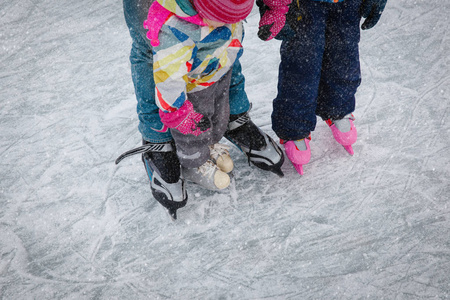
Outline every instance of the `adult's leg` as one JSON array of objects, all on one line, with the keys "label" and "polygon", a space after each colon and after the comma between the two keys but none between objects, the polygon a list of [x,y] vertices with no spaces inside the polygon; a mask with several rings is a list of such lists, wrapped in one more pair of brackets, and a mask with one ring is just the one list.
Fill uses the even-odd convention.
[{"label": "adult's leg", "polygon": [[142,159],[148,176],[153,197],[165,207],[173,219],[177,218],[177,209],[185,206],[188,198],[185,188],[184,180],[180,176],[180,166],[170,132],[159,132],[153,129],[163,128],[159,115],[159,110],[155,103],[154,97],[155,91],[155,85],[153,77],[153,61],[152,50],[143,27],[143,22],[147,16],[148,10],[153,0],[123,0],[124,15],[132,40],[132,47],[130,55],[131,72],[137,100],[137,110],[139,121],[139,130],[143,138],[143,146],[129,151],[120,156],[116,163],[127,156],[142,153]]},{"label": "adult's leg", "polygon": [[130,56],[132,80],[133,80],[137,102],[137,112],[139,120],[139,130],[144,140],[155,143],[166,142],[172,140],[170,132],[159,132],[163,127],[158,113],[159,109],[155,102],[155,85],[153,75],[153,60],[152,49],[149,41],[146,36],[146,29],[143,28],[143,21],[147,18],[148,10],[153,0],[124,0],[123,3],[125,19],[133,42]]},{"label": "adult's leg", "polygon": [[229,97],[230,115],[236,115],[247,112],[250,108],[250,104],[247,95],[245,91],[245,78],[242,72],[242,68],[239,59],[234,63],[232,71],[229,93]]}]

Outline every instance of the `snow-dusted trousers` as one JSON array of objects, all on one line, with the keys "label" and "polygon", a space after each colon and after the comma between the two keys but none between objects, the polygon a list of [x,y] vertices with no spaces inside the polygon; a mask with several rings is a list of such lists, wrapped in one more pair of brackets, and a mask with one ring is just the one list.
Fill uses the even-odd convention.
[{"label": "snow-dusted trousers", "polygon": [[231,69],[227,74],[211,86],[201,91],[193,93],[188,93],[188,99],[193,105],[195,111],[204,115],[204,117],[208,118],[211,124],[211,129],[197,136],[190,134],[185,135],[174,129],[170,129],[175,142],[178,156],[181,165],[186,168],[195,168],[200,166],[206,162],[210,157],[209,145],[217,143],[221,140],[227,128],[230,114],[229,99],[230,82],[232,75]]},{"label": "snow-dusted trousers", "polygon": [[307,13],[304,22],[300,21],[295,36],[282,42],[280,51],[281,55],[281,62],[279,68],[278,93],[273,103],[272,127],[277,136],[285,140],[295,140],[307,137],[316,127],[316,115],[325,120],[330,118],[339,119],[355,110],[355,94],[361,80],[358,44],[360,39],[360,21],[359,8],[362,0],[348,0],[338,3],[329,3],[306,0],[298,0]]}]

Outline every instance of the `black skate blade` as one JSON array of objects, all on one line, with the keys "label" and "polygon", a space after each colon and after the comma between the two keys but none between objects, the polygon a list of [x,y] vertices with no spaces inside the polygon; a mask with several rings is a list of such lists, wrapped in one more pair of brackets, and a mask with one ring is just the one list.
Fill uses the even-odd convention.
[{"label": "black skate blade", "polygon": [[284,173],[282,172],[281,167],[283,165],[284,161],[284,155],[281,160],[281,161],[276,164],[272,165],[268,165],[264,163],[252,162],[254,166],[255,166],[262,170],[271,172],[277,175],[281,178],[284,177]]},{"label": "black skate blade", "polygon": [[281,168],[274,168],[271,170],[270,171],[277,175],[281,178],[285,177],[284,176],[284,174],[281,169]]},{"label": "black skate blade", "polygon": [[176,221],[177,219],[177,210],[175,209],[167,209],[167,211],[172,221]]}]

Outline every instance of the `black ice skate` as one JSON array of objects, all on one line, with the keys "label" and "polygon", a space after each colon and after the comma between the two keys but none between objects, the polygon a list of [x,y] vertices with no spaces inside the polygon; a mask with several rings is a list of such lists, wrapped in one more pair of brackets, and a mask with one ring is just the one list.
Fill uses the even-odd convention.
[{"label": "black ice skate", "polygon": [[227,139],[237,146],[240,150],[246,154],[250,162],[260,169],[270,171],[282,177],[284,176],[281,167],[284,161],[284,155],[281,149],[274,141],[274,140],[257,127],[251,120],[248,112],[237,115],[231,115],[228,129],[224,135]]},{"label": "black ice skate", "polygon": [[161,143],[150,143],[143,140],[143,146],[131,150],[124,153],[117,158],[115,162],[117,164],[126,157],[137,154],[142,153],[142,160],[149,178],[153,197],[167,209],[173,221],[177,219],[177,209],[185,206],[188,198],[185,188],[184,179],[180,177],[181,173],[180,165],[173,142]]}]

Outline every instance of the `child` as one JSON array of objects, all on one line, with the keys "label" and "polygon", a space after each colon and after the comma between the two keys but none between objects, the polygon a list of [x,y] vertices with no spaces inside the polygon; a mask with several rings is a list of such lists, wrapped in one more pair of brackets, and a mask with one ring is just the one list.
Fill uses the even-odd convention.
[{"label": "child", "polygon": [[233,163],[226,149],[218,143],[227,129],[230,114],[229,101],[229,94],[232,66],[242,53],[242,45],[243,31],[242,22],[252,9],[253,0],[158,0],[153,3],[149,10],[148,18],[143,27],[149,29],[147,35],[153,47],[153,70],[156,87],[156,103],[160,109],[159,115],[164,126],[160,131],[166,131],[169,127],[176,146],[177,155],[181,165],[184,178],[211,190],[224,189],[230,184],[229,172],[233,169]]},{"label": "child", "polygon": [[362,17],[366,18],[361,29],[369,29],[377,23],[386,4],[386,0],[291,0],[264,0],[259,0],[258,4],[262,16],[258,36],[265,41],[277,37],[283,40],[280,51],[281,55],[278,84],[278,93],[273,103],[272,126],[286,150],[286,154],[300,174],[303,174],[303,165],[309,162],[311,155],[310,145],[311,133],[316,127],[316,115],[321,117],[330,127],[334,137],[353,156],[352,144],[356,142],[357,132],[354,125],[355,93],[361,81],[358,46],[360,38],[359,24]]}]

